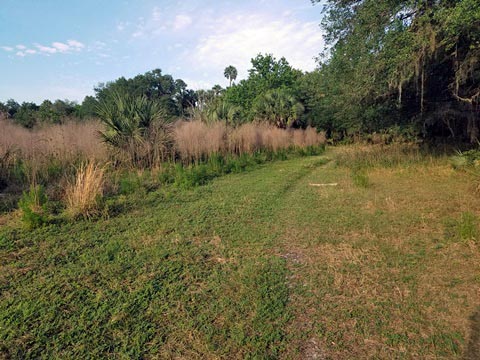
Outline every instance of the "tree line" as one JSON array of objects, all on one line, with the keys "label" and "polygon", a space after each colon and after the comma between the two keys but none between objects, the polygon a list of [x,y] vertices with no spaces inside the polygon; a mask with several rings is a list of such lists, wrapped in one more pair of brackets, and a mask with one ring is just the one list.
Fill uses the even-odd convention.
[{"label": "tree line", "polygon": [[397,126],[427,138],[443,137],[476,143],[479,139],[480,69],[480,2],[476,0],[332,0],[325,1],[312,0],[313,3],[324,3],[324,19],[322,25],[326,35],[327,49],[320,57],[318,70],[315,78],[317,95],[321,97],[318,108],[322,127],[340,136],[360,132],[371,132]]},{"label": "tree line", "polygon": [[256,120],[270,123],[282,128],[312,126],[316,125],[310,98],[311,91],[307,89],[309,74],[293,68],[285,58],[276,59],[272,54],[260,54],[252,60],[247,79],[235,83],[238,73],[237,69],[231,65],[225,67],[224,74],[229,81],[229,85],[226,89],[217,84],[210,89],[191,90],[182,79],[177,79],[157,69],[129,78],[122,77],[114,81],[98,84],[94,89],[94,96],[86,96],[81,104],[66,100],[57,100],[53,102],[46,100],[39,106],[31,102],[18,103],[12,99],[0,104],[0,113],[21,125],[30,128],[41,123],[61,123],[70,118],[83,119],[97,116],[103,105],[113,102],[118,103],[118,96],[122,96],[126,99],[144,98],[146,101],[153,102],[160,111],[163,118],[169,121],[178,118],[200,119],[206,122],[224,121],[234,126]]},{"label": "tree line", "polygon": [[252,59],[247,78],[236,83],[238,72],[232,64],[225,68],[224,75],[230,83],[226,88],[216,85],[209,89],[194,91],[183,81],[156,69],[129,79],[122,77],[114,81],[96,86],[94,96],[87,96],[81,104],[58,100],[53,103],[47,100],[39,106],[32,103],[19,104],[12,100],[0,105],[0,113],[29,128],[42,121],[59,122],[70,116],[81,118],[96,116],[100,104],[108,102],[119,93],[129,97],[142,97],[157,104],[165,119],[192,118],[207,122],[224,121],[234,126],[247,122],[262,121],[284,128],[313,126],[326,131],[329,137],[338,140],[351,138],[359,134],[394,131],[431,139],[440,137],[463,141],[477,142],[480,136],[480,3],[476,0],[332,0],[326,1],[312,0],[313,4],[322,3],[324,15],[322,25],[325,34],[326,48],[318,57],[318,67],[312,72],[303,72],[292,67],[285,58],[276,59],[272,54],[260,54]]}]

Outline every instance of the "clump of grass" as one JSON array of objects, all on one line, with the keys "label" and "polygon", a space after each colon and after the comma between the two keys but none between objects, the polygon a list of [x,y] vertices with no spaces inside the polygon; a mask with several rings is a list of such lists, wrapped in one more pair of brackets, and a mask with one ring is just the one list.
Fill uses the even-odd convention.
[{"label": "clump of grass", "polygon": [[88,218],[98,215],[100,211],[100,203],[103,196],[103,192],[105,183],[105,167],[104,167],[92,161],[91,162],[83,163],[78,169],[74,180],[68,184],[65,192],[66,212],[69,217],[74,219],[79,217]]},{"label": "clump of grass", "polygon": [[47,214],[47,207],[48,199],[45,193],[44,188],[40,185],[31,185],[29,191],[25,191],[22,196],[19,202],[19,207],[22,213],[21,219],[28,229],[34,229],[42,226],[47,223],[48,219]]},{"label": "clump of grass", "polygon": [[351,177],[354,184],[355,185],[362,188],[366,188],[370,186],[370,180],[367,173],[365,169],[361,168],[360,168],[352,170],[352,172]]},{"label": "clump of grass", "polygon": [[473,213],[469,212],[463,212],[461,217],[457,224],[458,234],[461,239],[465,241],[474,240],[478,239],[478,228],[477,217]]},{"label": "clump of grass", "polygon": [[448,219],[445,224],[445,237],[453,241],[461,241],[465,242],[470,241],[475,241],[479,238],[479,234],[478,219],[476,215],[471,212],[463,212],[460,217],[456,219],[452,218]]}]

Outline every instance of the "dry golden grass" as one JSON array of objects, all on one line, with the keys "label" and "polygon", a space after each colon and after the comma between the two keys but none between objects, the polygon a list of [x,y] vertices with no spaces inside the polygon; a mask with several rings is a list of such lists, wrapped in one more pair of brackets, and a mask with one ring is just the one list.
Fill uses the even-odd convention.
[{"label": "dry golden grass", "polygon": [[350,167],[376,167],[374,166],[388,167],[412,164],[420,162],[432,162],[436,159],[429,153],[427,154],[423,153],[419,145],[415,143],[394,143],[387,145],[383,144],[369,145],[356,144],[347,146],[338,147],[335,152],[336,156],[336,160],[339,165]]},{"label": "dry golden grass", "polygon": [[279,150],[288,148],[292,146],[292,133],[286,130],[274,127],[262,127],[262,133],[263,143],[265,147],[273,151],[277,151]]},{"label": "dry golden grass", "polygon": [[174,135],[175,147],[182,160],[186,162],[199,160],[214,153],[230,153],[234,154],[251,153],[263,149],[268,149],[274,151],[285,149],[292,147],[303,148],[309,146],[318,146],[325,143],[325,137],[324,133],[318,133],[315,129],[310,127],[305,130],[297,129],[282,129],[269,125],[254,123],[247,123],[235,128],[229,127],[220,122],[208,124],[197,120],[189,122],[180,122],[175,126]]},{"label": "dry golden grass", "polygon": [[197,161],[210,154],[223,152],[225,148],[225,143],[227,127],[224,123],[215,123],[209,124],[199,121],[193,121],[189,122],[179,121],[174,128],[174,136],[175,147],[182,159],[187,162],[192,161]]},{"label": "dry golden grass", "polygon": [[[217,122],[208,124],[198,120],[194,121],[178,121],[167,133],[151,131],[152,141],[147,141],[145,147],[140,153],[151,153],[150,144],[162,145],[156,149],[154,158],[149,163],[150,167],[169,158],[171,149],[170,137],[173,141],[173,147],[184,162],[198,161],[215,153],[232,153],[236,154],[247,153],[252,153],[261,149],[267,149],[275,151],[292,147],[303,148],[309,146],[317,146],[325,143],[325,137],[323,133],[318,133],[314,128],[300,129],[281,129],[264,124],[248,123],[235,128],[227,126],[224,122]],[[105,161],[108,155],[108,149],[98,136],[102,125],[96,121],[81,122],[71,122],[60,125],[46,125],[30,131],[7,120],[0,120],[0,161],[4,164],[21,159],[31,165],[33,172],[37,172],[49,164],[52,159],[67,166],[80,159],[86,160]]]},{"label": "dry golden grass", "polygon": [[239,154],[242,153],[252,153],[259,149],[263,147],[263,141],[261,129],[258,125],[252,123],[248,123],[240,126],[236,128],[230,130],[229,134],[228,143],[228,147],[230,152]]},{"label": "dry golden grass", "polygon": [[71,218],[76,218],[82,216],[86,219],[99,214],[99,202],[103,194],[105,183],[105,167],[92,161],[81,164],[77,170],[75,179],[67,185],[65,192],[66,212]]},{"label": "dry golden grass", "polygon": [[92,121],[86,122],[71,122],[60,125],[48,125],[31,130],[22,127],[14,124],[6,120],[0,121],[0,153],[13,152],[20,152],[24,158],[37,160],[43,157],[54,157],[60,159],[70,159],[79,155],[92,159],[103,159],[106,154],[106,150],[98,135],[101,125],[97,122]]},{"label": "dry golden grass", "polygon": [[[92,121],[80,123],[72,122],[60,125],[48,125],[31,130],[23,128],[7,120],[0,120],[0,177],[7,179],[11,176],[13,168],[20,166],[25,177],[23,181],[33,184],[37,178],[49,179],[49,172],[54,162],[56,168],[66,169],[79,160],[86,159],[101,161],[105,160],[107,156],[107,150],[99,136],[100,123]],[[23,180],[17,178],[9,181],[10,185]]]}]

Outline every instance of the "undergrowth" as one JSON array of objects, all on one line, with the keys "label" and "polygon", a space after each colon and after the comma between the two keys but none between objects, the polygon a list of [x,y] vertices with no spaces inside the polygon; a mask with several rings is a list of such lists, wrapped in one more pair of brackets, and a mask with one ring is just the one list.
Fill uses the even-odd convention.
[{"label": "undergrowth", "polygon": [[48,199],[45,193],[43,186],[39,185],[32,185],[29,190],[24,192],[18,204],[19,208],[21,211],[21,218],[23,222],[28,229],[34,229],[42,226],[47,223],[48,219],[47,211],[47,207]]}]

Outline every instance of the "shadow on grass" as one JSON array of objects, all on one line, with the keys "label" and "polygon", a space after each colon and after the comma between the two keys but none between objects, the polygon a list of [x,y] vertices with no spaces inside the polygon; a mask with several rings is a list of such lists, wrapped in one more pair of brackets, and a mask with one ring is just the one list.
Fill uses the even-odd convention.
[{"label": "shadow on grass", "polygon": [[467,360],[476,360],[480,359],[480,307],[474,312],[470,318],[470,337],[467,345],[465,354],[464,359]]}]

